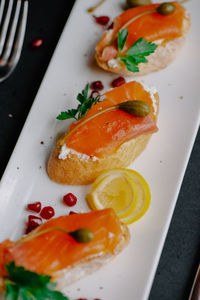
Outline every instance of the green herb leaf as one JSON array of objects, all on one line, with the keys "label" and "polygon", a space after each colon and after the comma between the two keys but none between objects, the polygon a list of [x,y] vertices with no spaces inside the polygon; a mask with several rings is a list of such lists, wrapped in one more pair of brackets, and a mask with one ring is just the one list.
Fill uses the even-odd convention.
[{"label": "green herb leaf", "polygon": [[6,288],[5,299],[8,300],[16,300],[18,296],[18,289],[15,284],[9,283],[11,282],[6,282]]},{"label": "green herb leaf", "polygon": [[5,266],[8,272],[8,276],[9,277],[5,278],[6,286],[5,300],[17,300],[21,299],[26,300],[55,300],[68,300],[68,298],[64,296],[61,292],[54,290],[56,284],[50,281],[51,277],[35,273],[24,269],[24,267],[17,267],[13,261]]},{"label": "green herb leaf", "polygon": [[133,57],[120,57],[121,61],[125,64],[128,70],[132,72],[139,72],[139,68],[137,67],[137,63],[135,61]]},{"label": "green herb leaf", "polygon": [[118,33],[118,49],[120,52],[123,48],[126,42],[128,34],[128,30],[126,29],[124,29],[119,32]]},{"label": "green herb leaf", "polygon": [[83,89],[82,93],[84,97],[85,100],[88,96],[89,84],[90,83],[87,83],[84,90]]},{"label": "green herb leaf", "polygon": [[147,56],[154,52],[157,47],[157,45],[151,42],[147,42],[145,39],[141,38],[139,38],[128,50],[125,54],[128,56],[133,56],[137,58],[138,58],[138,56],[142,58],[142,57]]},{"label": "green herb leaf", "polygon": [[62,120],[73,118],[77,120],[81,119],[81,118],[85,117],[86,113],[90,110],[92,106],[98,102],[99,102],[99,98],[98,96],[94,98],[89,98],[88,95],[89,88],[89,84],[87,83],[83,91],[77,95],[77,98],[76,98],[80,103],[77,108],[78,109],[73,109],[65,111],[66,112],[61,112],[61,114],[57,116],[57,119]]},{"label": "green herb leaf", "polygon": [[[139,72],[138,64],[141,63],[147,63],[148,61],[145,56],[148,56],[156,50],[157,46],[157,45],[151,42],[147,42],[144,38],[140,38],[124,53],[119,53],[119,55],[120,59],[126,66],[129,71],[134,72]],[[128,30],[127,29],[123,29],[119,34],[118,32],[118,48],[119,52],[123,49],[124,46],[127,39],[128,34]]]},{"label": "green herb leaf", "polygon": [[62,113],[56,117],[57,119],[62,120],[73,118],[76,119],[76,115],[78,110],[76,109],[72,109],[64,112],[60,112]]}]

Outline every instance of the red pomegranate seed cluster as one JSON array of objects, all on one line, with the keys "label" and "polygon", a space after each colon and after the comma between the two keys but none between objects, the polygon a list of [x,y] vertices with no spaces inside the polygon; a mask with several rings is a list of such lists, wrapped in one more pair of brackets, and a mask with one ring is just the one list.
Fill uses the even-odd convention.
[{"label": "red pomegranate seed cluster", "polygon": [[107,28],[107,30],[112,29],[113,29],[114,23],[112,22]]},{"label": "red pomegranate seed cluster", "polygon": [[99,91],[104,89],[104,87],[101,81],[97,80],[99,81],[95,81],[91,83],[90,88],[95,91]]},{"label": "red pomegranate seed cluster", "polygon": [[76,212],[72,211],[71,212],[70,210],[69,215],[76,214],[78,214]]},{"label": "red pomegranate seed cluster", "polygon": [[126,82],[124,78],[125,77],[119,77],[115,79],[111,82],[111,86],[114,88],[119,86],[125,83]]},{"label": "red pomegranate seed cluster", "polygon": [[41,211],[41,203],[40,202],[37,202],[29,204],[28,203],[27,208],[28,210],[38,213]]},{"label": "red pomegranate seed cluster", "polygon": [[90,95],[90,98],[93,98],[100,97],[100,93],[98,91],[94,90],[93,90]]},{"label": "red pomegranate seed cluster", "polygon": [[27,205],[27,210],[36,213],[40,213],[40,217],[34,216],[35,215],[30,215],[28,216],[28,220],[25,232],[26,232],[26,234],[30,232],[40,225],[42,224],[42,218],[47,220],[51,218],[55,215],[54,209],[50,206],[47,206],[41,209],[41,207],[42,207],[40,202],[34,202],[36,203],[31,203]]},{"label": "red pomegranate seed cluster", "polygon": [[99,92],[99,91],[104,89],[103,83],[99,80],[97,81],[95,81],[90,84],[90,89],[91,87],[92,91],[90,95],[90,98],[94,98],[99,97],[101,96]]},{"label": "red pomegranate seed cluster", "polygon": [[63,199],[63,203],[68,206],[70,207],[74,206],[77,202],[77,199],[75,195],[71,193],[67,193],[69,194],[64,195]]},{"label": "red pomegranate seed cluster", "polygon": [[110,19],[108,16],[98,16],[100,17],[93,16],[95,19],[96,23],[102,26],[105,26],[109,23]]},{"label": "red pomegranate seed cluster", "polygon": [[27,234],[36,228],[40,225],[42,224],[42,219],[39,217],[33,215],[29,215],[28,218],[27,226],[26,229],[25,233]]},{"label": "red pomegranate seed cluster", "polygon": [[47,220],[51,218],[55,215],[54,209],[50,206],[47,206],[43,208],[40,214],[40,215],[42,218]]},{"label": "red pomegranate seed cluster", "polygon": [[32,47],[34,48],[38,48],[41,47],[43,43],[43,39],[39,38],[35,39],[32,43]]},{"label": "red pomegranate seed cluster", "polygon": [[[28,220],[25,232],[26,234],[30,232],[40,225],[42,224],[42,218],[46,220],[48,220],[52,218],[55,214],[53,207],[49,206],[42,207],[42,206],[40,202],[34,202],[36,203],[31,203],[26,206],[27,210],[36,213],[40,213],[40,217],[34,216],[35,215],[30,215],[28,216]],[[77,199],[75,195],[71,193],[69,193],[64,196],[63,197],[63,203],[68,206],[70,207],[74,206],[77,202]],[[70,210],[69,215],[76,214],[76,212]]]}]

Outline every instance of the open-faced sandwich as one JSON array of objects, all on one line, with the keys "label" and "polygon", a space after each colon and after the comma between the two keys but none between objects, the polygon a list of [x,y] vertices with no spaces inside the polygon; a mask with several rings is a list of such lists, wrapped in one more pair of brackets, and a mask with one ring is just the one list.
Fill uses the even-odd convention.
[{"label": "open-faced sandwich", "polygon": [[57,283],[57,288],[61,289],[84,276],[95,271],[113,258],[126,246],[129,240],[129,232],[128,227],[120,222],[112,208],[86,213],[68,215],[52,219],[41,225],[27,235],[26,235],[16,242],[6,240],[0,244],[0,288],[6,292],[6,299],[68,299],[52,289],[56,286],[52,283]]},{"label": "open-faced sandwich", "polygon": [[131,163],[145,148],[152,134],[157,131],[156,121],[157,119],[159,98],[155,88],[148,88],[137,82],[133,81],[124,84],[107,92],[103,95],[104,100],[100,101],[102,97],[88,98],[88,84],[82,93],[77,98],[80,103],[77,110],[73,109],[61,113],[58,119],[65,119],[73,117],[79,120],[72,124],[67,132],[58,141],[50,157],[47,168],[48,175],[53,180],[59,183],[76,185],[81,184],[88,184],[94,181],[101,172],[113,168],[125,167]]},{"label": "open-faced sandwich", "polygon": [[96,60],[99,66],[104,69],[115,73],[130,76],[143,75],[166,67],[176,56],[183,45],[190,26],[190,18],[184,7],[176,1],[159,4],[153,4],[131,8],[127,10],[117,17],[115,18],[113,28],[105,31],[101,39],[96,46]]}]

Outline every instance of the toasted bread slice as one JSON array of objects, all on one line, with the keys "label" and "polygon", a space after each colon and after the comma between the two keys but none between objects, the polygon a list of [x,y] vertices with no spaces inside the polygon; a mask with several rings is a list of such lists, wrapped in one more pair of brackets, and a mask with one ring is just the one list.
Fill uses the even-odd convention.
[{"label": "toasted bread slice", "polygon": [[[52,180],[62,184],[77,185],[91,184],[102,172],[112,168],[118,168],[127,166],[139,156],[145,148],[152,134],[148,133],[149,134],[142,134],[120,145],[120,147],[115,151],[102,157],[95,160],[91,157],[91,158],[80,154],[73,151],[67,155],[66,159],[60,159],[59,157],[61,150],[61,145],[60,141],[63,140],[63,137],[58,141],[49,159],[47,167],[47,171],[49,176]],[[155,119],[157,119],[159,102],[159,97],[157,92],[154,89],[152,97],[154,97],[155,101],[156,112]]]},{"label": "toasted bread slice", "polygon": [[130,76],[142,76],[152,72],[154,72],[164,68],[174,60],[178,54],[185,43],[186,37],[190,28],[190,18],[189,14],[185,11],[184,17],[182,25],[182,34],[180,37],[169,40],[158,40],[152,41],[158,46],[154,53],[150,54],[147,58],[148,62],[146,63],[141,63],[138,65],[139,69],[139,72],[132,72],[128,70],[123,62],[119,58],[109,61],[105,62],[100,59],[102,50],[101,45],[104,47],[109,43],[112,38],[112,30],[109,30],[104,33],[100,42],[97,44],[96,49],[95,59],[96,59],[98,65],[105,70],[121,75]]}]

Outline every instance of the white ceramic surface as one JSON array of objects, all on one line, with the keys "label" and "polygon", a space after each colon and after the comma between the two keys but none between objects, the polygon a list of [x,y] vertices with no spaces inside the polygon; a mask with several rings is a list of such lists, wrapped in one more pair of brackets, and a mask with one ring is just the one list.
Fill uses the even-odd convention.
[{"label": "white ceramic surface", "polygon": [[[156,86],[160,96],[159,132],[153,136],[147,148],[143,153],[130,167],[140,172],[147,180],[151,188],[152,198],[150,208],[144,217],[130,227],[132,237],[129,246],[114,260],[99,271],[67,288],[64,292],[73,300],[80,297],[85,297],[89,300],[97,297],[103,300],[143,300],[147,299],[169,225],[183,177],[198,128],[200,117],[199,88],[199,72],[200,68],[199,49],[200,42],[199,27],[199,18],[200,4],[199,0],[191,0],[185,4],[192,17],[192,26],[185,45],[177,59],[164,70],[137,79],[149,86]],[[49,180],[46,173],[46,162],[58,136],[66,130],[70,121],[56,121],[57,114],[66,109],[76,106],[76,95],[85,85],[86,81],[101,80],[104,84],[105,90],[109,88],[109,84],[116,76],[98,68],[94,61],[94,46],[103,33],[102,28],[95,23],[93,17],[87,13],[87,8],[94,4],[94,0],[77,0],[65,27],[48,69],[11,158],[1,181],[0,190],[0,229],[0,241],[6,238],[16,239],[20,237],[24,230],[24,225],[28,214],[25,210],[26,203],[41,201],[43,205],[52,205],[55,209],[57,217],[70,211],[61,202],[62,196],[68,192],[76,194],[78,198],[78,203],[74,210],[79,211],[84,211],[88,210],[85,200],[86,193],[90,190],[90,186],[66,186],[57,184]],[[124,0],[108,0],[96,11],[95,15],[107,15],[113,17],[120,13]]]}]

